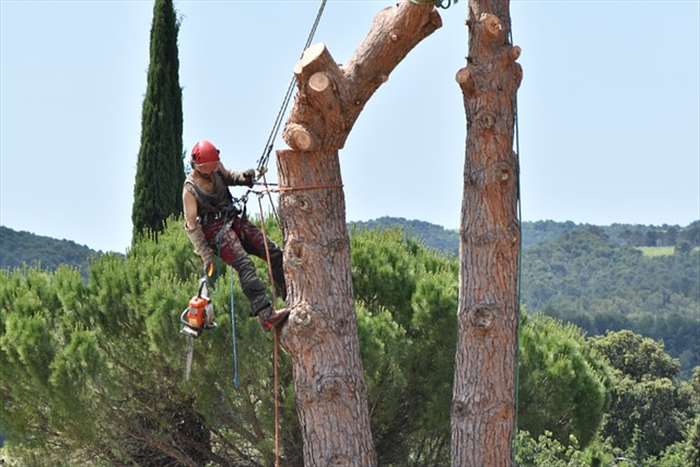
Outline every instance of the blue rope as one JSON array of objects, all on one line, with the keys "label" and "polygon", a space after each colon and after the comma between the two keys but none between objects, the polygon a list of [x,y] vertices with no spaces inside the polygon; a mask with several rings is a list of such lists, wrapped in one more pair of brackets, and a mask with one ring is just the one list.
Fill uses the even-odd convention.
[{"label": "blue rope", "polygon": [[230,283],[231,287],[230,298],[231,330],[232,336],[232,345],[233,367],[233,384],[236,389],[240,389],[240,383],[239,366],[237,349],[236,330],[235,316],[234,297],[234,275],[233,270],[230,270]]},{"label": "blue rope", "polygon": [[[236,389],[240,389],[240,380],[236,333],[235,312],[235,305],[234,294],[235,290],[234,273],[234,269],[229,270],[230,278],[230,285],[231,289],[230,294],[231,331],[232,335],[232,356],[233,374],[232,383]],[[216,247],[217,245],[217,256],[221,258],[221,239],[217,233]],[[225,224],[222,230],[227,229]]]}]

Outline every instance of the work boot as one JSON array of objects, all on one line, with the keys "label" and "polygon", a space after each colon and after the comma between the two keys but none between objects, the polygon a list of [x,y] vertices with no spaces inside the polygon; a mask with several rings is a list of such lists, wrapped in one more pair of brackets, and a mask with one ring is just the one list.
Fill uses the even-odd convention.
[{"label": "work boot", "polygon": [[270,242],[272,247],[270,251],[270,256],[274,286],[278,296],[283,300],[286,300],[286,287],[285,278],[283,270],[283,253],[274,243]]},{"label": "work boot", "polygon": [[287,318],[289,314],[289,310],[285,309],[275,312],[271,306],[268,306],[258,311],[257,316],[260,323],[264,330],[268,331],[282,324]]},{"label": "work boot", "polygon": [[254,266],[249,257],[244,255],[232,262],[231,264],[238,274],[242,290],[250,302],[251,306],[251,315],[257,315],[258,311],[270,306],[270,301],[266,293],[266,288],[264,284],[258,277]]}]

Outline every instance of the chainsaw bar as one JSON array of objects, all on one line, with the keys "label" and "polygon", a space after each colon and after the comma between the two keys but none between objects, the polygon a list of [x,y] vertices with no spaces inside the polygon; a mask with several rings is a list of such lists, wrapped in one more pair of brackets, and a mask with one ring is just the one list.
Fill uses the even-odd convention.
[{"label": "chainsaw bar", "polygon": [[194,336],[188,334],[186,338],[187,342],[186,346],[185,363],[185,374],[184,372],[185,381],[189,381],[190,378],[193,359],[194,344]]}]

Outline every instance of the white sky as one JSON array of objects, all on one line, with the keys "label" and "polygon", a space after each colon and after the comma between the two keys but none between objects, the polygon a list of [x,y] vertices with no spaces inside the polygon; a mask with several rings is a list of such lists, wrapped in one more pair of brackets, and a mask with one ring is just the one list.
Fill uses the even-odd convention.
[{"label": "white sky", "polygon": [[[524,80],[519,93],[523,211],[524,220],[552,219],[596,223],[686,224],[700,217],[700,9],[698,1],[540,1],[512,1],[515,43],[521,46]],[[141,102],[145,93],[152,1],[0,1],[0,225],[70,240],[98,249],[124,251],[130,242],[132,192],[140,134]],[[409,54],[365,107],[341,155],[349,220],[366,220],[386,215],[425,220],[455,229],[459,221],[466,126],[461,94],[453,75],[465,63],[467,30],[464,26],[467,0],[441,13],[444,25]],[[218,1],[175,1],[182,20],[179,42],[184,114],[184,146],[190,148],[197,139],[209,138],[221,147],[224,163],[235,169],[255,166],[319,3],[315,1]],[[389,1],[330,0],[315,41],[324,41],[338,62],[345,62],[368,30],[373,16]]]}]

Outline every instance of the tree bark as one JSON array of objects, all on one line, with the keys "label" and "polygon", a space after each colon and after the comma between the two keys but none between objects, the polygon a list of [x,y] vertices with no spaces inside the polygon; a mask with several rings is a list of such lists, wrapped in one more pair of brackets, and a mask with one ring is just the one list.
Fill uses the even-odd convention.
[{"label": "tree bark", "polygon": [[441,26],[440,16],[431,5],[419,5],[404,1],[381,12],[375,17],[371,30],[347,64],[339,67],[323,43],[308,48],[295,68],[298,90],[293,108],[283,135],[291,149],[277,151],[280,186],[280,213],[285,234],[284,265],[288,289],[287,300],[291,315],[282,333],[282,343],[292,357],[297,409],[304,441],[304,465],[309,466],[374,466],[377,462],[371,434],[353,298],[345,204],[338,154],[363,107],[377,88],[388,79],[390,72],[417,43]]},{"label": "tree bark", "polygon": [[510,44],[509,0],[469,0],[469,54],[466,67],[458,71],[456,79],[462,90],[467,120],[467,135],[460,231],[460,281],[458,323],[459,328],[451,415],[452,437],[452,466],[511,466],[511,446],[515,428],[515,401],[516,341],[518,308],[517,297],[517,274],[520,243],[520,229],[517,213],[519,162],[513,149],[515,97],[522,77],[522,70],[516,62],[521,50]]}]

